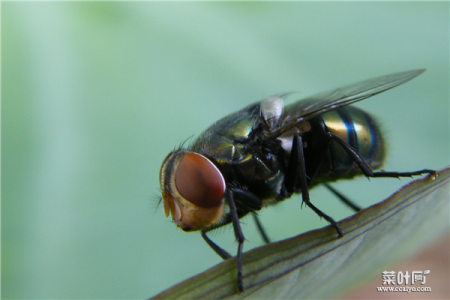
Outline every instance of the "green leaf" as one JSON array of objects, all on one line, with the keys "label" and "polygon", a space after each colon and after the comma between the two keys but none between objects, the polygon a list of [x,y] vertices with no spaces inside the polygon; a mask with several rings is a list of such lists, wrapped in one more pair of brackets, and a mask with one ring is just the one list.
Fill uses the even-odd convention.
[{"label": "green leaf", "polygon": [[235,259],[228,260],[157,295],[153,299],[243,299],[248,297],[252,299],[299,298],[332,298],[362,278],[375,274],[374,269],[387,265],[431,240],[448,228],[450,167],[438,172],[438,177],[434,179],[430,176],[418,179],[406,185],[384,201],[363,210],[339,223],[344,233],[344,237],[338,239],[335,230],[330,226],[305,233],[295,237],[251,250],[243,255],[244,293],[237,294],[236,271]]}]

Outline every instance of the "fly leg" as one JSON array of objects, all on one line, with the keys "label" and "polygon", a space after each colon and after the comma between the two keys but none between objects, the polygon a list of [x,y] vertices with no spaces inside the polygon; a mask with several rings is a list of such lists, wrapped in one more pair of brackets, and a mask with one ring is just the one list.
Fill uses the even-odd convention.
[{"label": "fly leg", "polygon": [[310,200],[307,182],[306,168],[305,164],[302,137],[298,134],[294,134],[292,148],[287,169],[286,172],[285,187],[288,193],[290,194],[294,193],[298,182],[300,181],[300,185],[302,192],[302,198],[303,202],[310,208],[319,216],[323,218],[327,221],[333,226],[340,237],[344,236],[343,235],[342,231],[335,221],[312,204]]},{"label": "fly leg", "polygon": [[[240,207],[240,210],[248,211],[252,211],[252,215],[255,222],[258,230],[262,238],[266,244],[271,242],[270,241],[261,223],[258,218],[257,214],[255,210],[259,211],[262,207],[262,202],[257,196],[250,192],[246,190],[233,188],[232,191],[233,191],[234,199],[236,206]],[[238,215],[239,218],[243,215]]]},{"label": "fly leg", "polygon": [[202,231],[201,230],[201,235],[202,237],[209,246],[224,260],[231,258],[231,255],[216,244],[206,236],[206,232]]},{"label": "fly leg", "polygon": [[335,141],[349,154],[352,159],[358,166],[366,177],[392,177],[396,178],[403,177],[411,177],[417,175],[428,174],[432,176],[436,176],[437,172],[433,170],[425,169],[413,172],[383,172],[385,171],[377,172],[373,172],[371,168],[360,156],[354,149],[338,136],[329,132],[328,131],[328,136],[330,139]]},{"label": "fly leg", "polygon": [[[232,222],[236,240],[238,243],[238,251],[236,260],[237,268],[237,280],[239,292],[243,292],[244,290],[243,286],[242,265],[242,257],[243,243],[245,239],[240,226],[239,219],[251,211],[260,210],[262,206],[262,201],[255,195],[248,190],[232,187],[228,187],[227,192],[227,199],[230,210],[223,219],[220,224],[215,224],[214,227],[206,228],[201,231],[201,236],[210,247],[224,260],[231,258],[231,255],[212,241],[206,236],[206,233],[211,230],[216,229]],[[263,233],[265,231],[261,228]]]},{"label": "fly leg", "polygon": [[[243,244],[245,239],[240,226],[239,218],[246,214],[248,211],[241,212],[240,216],[237,211],[236,206],[233,195],[244,197],[249,202],[254,201],[253,205],[257,206],[256,199],[261,203],[261,201],[254,195],[247,191],[238,189],[229,188],[227,191],[227,199],[230,210],[225,219],[222,223],[213,228],[206,228],[201,231],[201,236],[205,241],[222,259],[226,260],[232,257],[230,254],[220,247],[207,237],[206,232],[220,227],[228,224],[232,222],[236,240],[238,243],[238,251],[236,260],[237,268],[237,280],[239,292],[243,292],[244,290],[243,286],[242,265],[242,256]],[[261,207],[260,203],[259,210]]]},{"label": "fly leg", "polygon": [[239,219],[236,208],[233,198],[233,194],[232,190],[228,190],[228,202],[234,231],[236,239],[238,243],[238,250],[236,262],[237,264],[237,278],[239,293],[244,291],[243,285],[242,266],[242,255],[243,243],[245,239],[243,234],[239,223]]},{"label": "fly leg", "polygon": [[262,225],[259,220],[257,215],[256,212],[253,212],[252,215],[258,229],[258,231],[260,234],[262,238],[266,244],[270,243],[270,241]]},{"label": "fly leg", "polygon": [[360,207],[339,192],[328,184],[327,183],[323,183],[326,188],[331,192],[339,199],[345,204],[356,212],[360,211],[361,209],[361,207]]}]

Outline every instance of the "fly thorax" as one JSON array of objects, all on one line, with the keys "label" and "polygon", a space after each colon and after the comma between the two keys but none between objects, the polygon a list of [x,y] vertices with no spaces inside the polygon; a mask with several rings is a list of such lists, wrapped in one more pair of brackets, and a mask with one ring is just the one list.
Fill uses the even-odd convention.
[{"label": "fly thorax", "polygon": [[294,134],[298,134],[301,135],[309,131],[310,131],[311,127],[310,123],[305,121],[285,132],[276,139],[280,141],[281,141],[281,147],[285,150],[287,154],[291,153]]}]

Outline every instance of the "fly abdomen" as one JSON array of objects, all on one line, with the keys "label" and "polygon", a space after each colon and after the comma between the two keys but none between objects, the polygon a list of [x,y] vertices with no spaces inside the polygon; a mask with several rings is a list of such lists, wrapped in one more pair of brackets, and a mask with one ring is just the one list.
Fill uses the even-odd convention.
[{"label": "fly abdomen", "polygon": [[[373,118],[361,110],[351,106],[346,107],[329,112],[320,116],[326,131],[330,132],[338,136],[354,149],[373,169],[379,168],[382,164],[385,156],[384,143],[380,130]],[[333,141],[329,144],[329,149],[322,167],[329,169],[324,171],[332,177],[349,178],[361,173],[360,169],[353,161],[346,151],[337,143]]]}]

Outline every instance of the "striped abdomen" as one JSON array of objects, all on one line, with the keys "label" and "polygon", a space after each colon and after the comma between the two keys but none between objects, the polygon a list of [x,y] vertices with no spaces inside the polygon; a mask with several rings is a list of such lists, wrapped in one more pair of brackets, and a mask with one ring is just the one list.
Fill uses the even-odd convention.
[{"label": "striped abdomen", "polygon": [[[379,128],[373,119],[366,113],[361,110],[351,106],[348,106],[343,108],[329,112],[320,116],[323,125],[325,130],[337,135],[347,143],[374,169],[378,168],[382,165],[385,155],[384,142]],[[327,154],[323,162],[321,170],[318,175],[325,181],[343,178],[350,178],[361,173],[361,171],[348,154],[338,143],[332,141]]]}]

